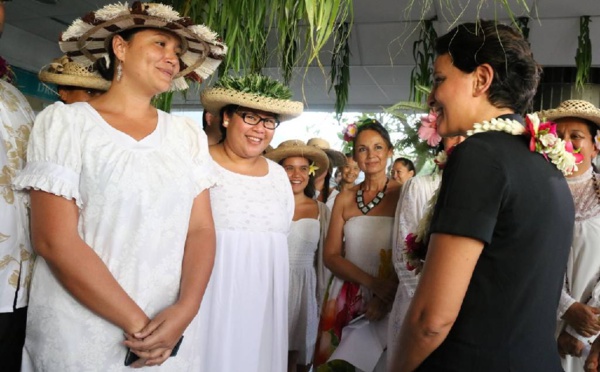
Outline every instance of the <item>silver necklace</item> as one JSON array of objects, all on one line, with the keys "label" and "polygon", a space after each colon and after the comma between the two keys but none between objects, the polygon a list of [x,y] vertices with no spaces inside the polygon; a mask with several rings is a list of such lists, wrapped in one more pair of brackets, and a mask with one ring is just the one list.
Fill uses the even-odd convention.
[{"label": "silver necklace", "polygon": [[365,215],[372,209],[380,203],[384,196],[388,186],[389,178],[386,178],[386,182],[384,187],[382,191],[378,192],[374,199],[372,201],[365,205],[364,200],[363,194],[362,185],[356,194],[356,202],[358,207],[361,212]]}]

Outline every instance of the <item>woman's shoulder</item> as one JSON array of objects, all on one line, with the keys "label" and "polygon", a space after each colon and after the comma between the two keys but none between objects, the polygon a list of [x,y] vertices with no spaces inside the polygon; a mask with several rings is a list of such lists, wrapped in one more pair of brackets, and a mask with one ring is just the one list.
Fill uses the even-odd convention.
[{"label": "woman's shoulder", "polygon": [[190,136],[196,138],[203,135],[206,136],[198,123],[193,119],[188,117],[182,116],[177,115],[158,110],[159,114],[167,125],[179,133],[184,136]]},{"label": "woman's shoulder", "polygon": [[271,176],[285,179],[287,183],[288,182],[289,182],[287,175],[287,174],[281,165],[276,162],[269,159],[263,156],[260,157],[265,160],[267,163],[269,171],[269,176]]},{"label": "woman's shoulder", "polygon": [[61,131],[78,128],[82,128],[88,120],[81,120],[81,116],[90,113],[89,106],[87,103],[80,102],[67,105],[59,101],[50,105],[43,110],[36,116],[35,121],[34,130],[40,130]]}]

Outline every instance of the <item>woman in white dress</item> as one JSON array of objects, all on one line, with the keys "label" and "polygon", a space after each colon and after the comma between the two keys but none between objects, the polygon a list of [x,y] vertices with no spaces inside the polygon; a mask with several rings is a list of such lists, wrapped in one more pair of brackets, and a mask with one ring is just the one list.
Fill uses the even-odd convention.
[{"label": "woman in white dress", "polygon": [[[375,120],[367,119],[359,125],[354,142],[354,158],[365,175],[365,180],[351,189],[342,191],[336,198],[325,245],[324,262],[335,276],[328,286],[321,312],[315,362],[318,371],[357,369],[362,370],[385,370],[385,353],[387,325],[387,315],[390,311],[397,285],[397,280],[391,264],[392,234],[394,215],[401,185],[388,179],[386,175],[386,164],[393,150],[389,135],[383,126]],[[368,340],[362,336],[357,340],[346,336],[348,325],[362,315],[371,322],[362,324],[358,334],[364,330],[369,334],[380,333],[379,341]],[[347,341],[355,344],[347,349],[340,347]],[[360,354],[366,350],[366,357]]]},{"label": "woman in white dress", "polygon": [[598,320],[600,312],[600,179],[594,169],[592,162],[597,156],[600,145],[598,134],[600,126],[600,111],[589,102],[578,100],[568,100],[563,102],[556,108],[542,112],[541,116],[557,123],[557,132],[560,137],[572,143],[575,149],[579,149],[583,159],[577,166],[578,170],[566,178],[572,194],[575,206],[575,222],[572,245],[567,264],[564,284],[558,309],[557,342],[563,368],[567,372],[583,371],[589,344],[594,341],[600,331]]},{"label": "woman in white dress", "polygon": [[[205,76],[219,63],[215,56],[224,53],[224,46],[202,33],[170,8],[163,5],[134,3],[131,9],[125,4],[109,5],[77,21],[61,35],[60,48],[71,57],[88,65],[99,58],[105,77],[114,79],[108,92],[90,101],[68,105],[58,102],[45,109],[36,119],[28,150],[28,164],[14,182],[17,188],[31,190],[31,222],[34,247],[39,256],[33,276],[23,363],[23,371],[127,371],[124,362],[139,357],[133,366],[160,366],[157,370],[184,371],[197,369],[198,360],[194,352],[196,333],[192,323],[198,310],[211,272],[215,247],[215,236],[208,189],[214,183],[206,139],[196,122],[157,110],[150,103],[152,97],[182,83],[184,75],[191,72]],[[204,49],[186,49],[193,43],[201,43]],[[196,70],[185,71],[184,64],[195,64]],[[170,359],[179,345],[179,356]],[[151,28],[139,27],[149,21]],[[186,341],[179,343],[184,333]]]},{"label": "woman in white dress", "polygon": [[338,168],[344,166],[346,161],[345,155],[339,151],[331,149],[329,142],[321,138],[312,138],[307,141],[307,145],[317,147],[324,151],[327,155],[329,160],[329,166],[328,171],[315,178],[315,187],[316,191],[315,195],[315,199],[324,203],[332,210],[335,197],[339,192],[337,189],[330,189],[330,183],[332,176],[334,167]]},{"label": "woman in white dress", "polygon": [[317,288],[323,288],[325,279],[323,267],[315,267],[323,261],[317,258],[323,254],[323,247],[330,216],[329,210],[324,203],[314,200],[314,179],[328,170],[328,157],[320,148],[305,145],[301,140],[289,140],[282,143],[274,150],[267,153],[266,157],[280,164],[287,173],[294,195],[295,206],[293,220],[288,238],[290,271],[289,283],[288,334],[289,339],[288,372],[297,371],[308,371],[311,363],[316,341],[318,321],[318,310],[323,294],[318,295]]},{"label": "woman in white dress", "polygon": [[197,346],[202,365],[201,371],[281,372],[287,369],[288,337],[288,279],[289,271],[287,239],[294,212],[294,199],[288,176],[278,164],[261,156],[273,137],[275,129],[281,122],[300,115],[303,109],[302,103],[289,100],[291,92],[279,82],[259,75],[250,75],[237,78],[223,77],[215,86],[202,92],[201,100],[205,109],[220,118],[224,136],[220,143],[210,147],[210,152],[217,165],[221,180],[211,193],[217,237],[217,250],[214,269],[200,312],[200,329],[203,338]]},{"label": "woman in white dress", "polygon": [[334,205],[336,196],[343,190],[347,190],[351,189],[355,186],[355,182],[358,177],[360,173],[360,169],[357,163],[353,158],[352,154],[345,154],[345,164],[337,169],[341,169],[342,178],[336,187],[330,190],[330,195],[328,199],[326,204],[331,211]]}]

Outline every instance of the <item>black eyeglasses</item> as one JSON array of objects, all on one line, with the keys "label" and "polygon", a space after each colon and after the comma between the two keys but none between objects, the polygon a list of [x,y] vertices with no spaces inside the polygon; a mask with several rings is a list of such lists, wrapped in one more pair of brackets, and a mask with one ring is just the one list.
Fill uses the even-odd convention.
[{"label": "black eyeglasses", "polygon": [[270,130],[274,130],[279,126],[280,122],[279,120],[274,118],[268,117],[264,118],[254,113],[250,112],[236,112],[236,114],[240,116],[246,124],[253,125],[257,125],[262,121],[265,128]]}]

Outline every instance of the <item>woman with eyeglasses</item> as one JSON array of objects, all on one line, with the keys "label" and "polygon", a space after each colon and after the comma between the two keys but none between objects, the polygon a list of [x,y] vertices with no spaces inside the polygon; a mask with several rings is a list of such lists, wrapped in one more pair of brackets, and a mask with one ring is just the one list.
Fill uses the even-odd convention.
[{"label": "woman with eyeglasses", "polygon": [[219,178],[216,186],[210,192],[217,237],[217,249],[214,268],[199,315],[199,331],[204,338],[197,348],[203,371],[229,371],[279,372],[287,370],[288,340],[288,237],[295,207],[293,193],[287,174],[280,165],[262,156],[280,122],[301,115],[303,108],[302,103],[290,101],[291,91],[277,81],[259,75],[249,75],[237,78],[224,77],[214,87],[204,91],[201,100],[205,110],[219,117],[224,138],[218,144],[211,146],[210,152],[215,162]]}]

